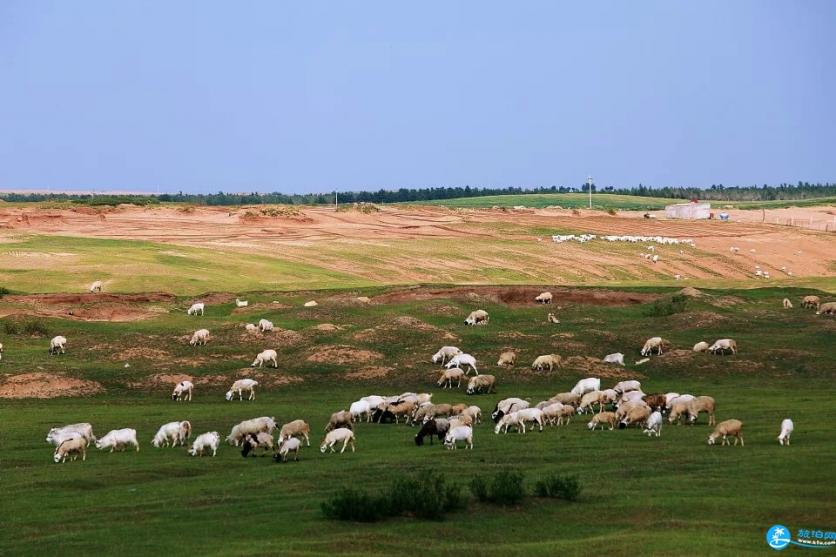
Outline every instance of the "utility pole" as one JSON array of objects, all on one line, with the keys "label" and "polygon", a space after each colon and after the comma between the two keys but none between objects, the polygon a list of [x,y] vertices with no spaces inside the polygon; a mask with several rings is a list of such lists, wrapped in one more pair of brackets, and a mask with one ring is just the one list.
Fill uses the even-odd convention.
[{"label": "utility pole", "polygon": [[590,177],[589,175],[586,183],[588,188],[589,202],[589,209],[592,209],[592,194],[593,180],[591,176]]},{"label": "utility pole", "polygon": [[338,209],[338,193],[336,189],[335,192],[335,209]]}]

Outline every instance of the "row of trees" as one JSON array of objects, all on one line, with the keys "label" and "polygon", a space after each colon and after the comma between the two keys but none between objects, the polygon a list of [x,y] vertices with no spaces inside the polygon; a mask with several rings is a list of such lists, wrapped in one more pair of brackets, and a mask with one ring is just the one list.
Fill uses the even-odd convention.
[{"label": "row of trees", "polygon": [[[83,195],[59,193],[10,193],[0,194],[0,199],[9,202],[37,202],[44,201],[69,202],[90,205],[113,205],[121,203],[129,203],[143,205],[165,202],[179,202],[200,205],[213,205],[224,206],[270,204],[292,204],[296,205],[327,204],[334,202],[334,193],[305,194],[259,193],[236,194],[221,192],[210,194],[189,194],[180,192],[175,194],[141,195]],[[600,189],[593,186],[593,192],[677,199],[697,199],[725,201],[795,200],[836,195],[836,183],[819,183],[799,182],[795,184],[782,184],[775,186],[733,186],[713,185],[709,188],[679,187],[652,188],[642,185],[630,188],[615,188],[610,186]],[[532,188],[510,187],[499,188],[459,187],[404,188],[393,190],[339,192],[339,202],[344,203],[364,202],[369,203],[389,203],[439,200],[497,195],[518,195],[556,193],[587,192],[587,185],[576,187],[556,186]]]}]

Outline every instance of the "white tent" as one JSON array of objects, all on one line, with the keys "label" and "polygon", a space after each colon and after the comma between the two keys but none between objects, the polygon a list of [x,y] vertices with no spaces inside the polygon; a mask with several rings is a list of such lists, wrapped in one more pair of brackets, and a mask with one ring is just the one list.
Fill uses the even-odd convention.
[{"label": "white tent", "polygon": [[674,204],[666,206],[665,211],[666,218],[675,219],[707,219],[710,217],[711,209],[710,203],[695,203],[684,203]]}]

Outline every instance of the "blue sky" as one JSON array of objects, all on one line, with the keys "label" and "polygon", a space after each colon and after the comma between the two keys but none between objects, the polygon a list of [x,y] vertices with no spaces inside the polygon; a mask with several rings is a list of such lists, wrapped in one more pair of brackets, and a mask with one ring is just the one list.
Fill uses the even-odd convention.
[{"label": "blue sky", "polygon": [[450,2],[123,2],[3,0],[0,4],[0,188],[304,192],[450,185],[493,186],[579,185],[591,172],[599,186],[746,184],[836,180],[836,2],[827,0],[777,1]]}]

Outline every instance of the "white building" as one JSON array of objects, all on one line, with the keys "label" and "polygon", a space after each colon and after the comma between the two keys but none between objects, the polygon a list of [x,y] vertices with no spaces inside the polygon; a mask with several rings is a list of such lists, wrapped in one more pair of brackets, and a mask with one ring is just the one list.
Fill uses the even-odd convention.
[{"label": "white building", "polygon": [[666,218],[673,219],[710,219],[711,207],[710,203],[690,202],[692,203],[679,203],[666,206],[665,211]]}]

